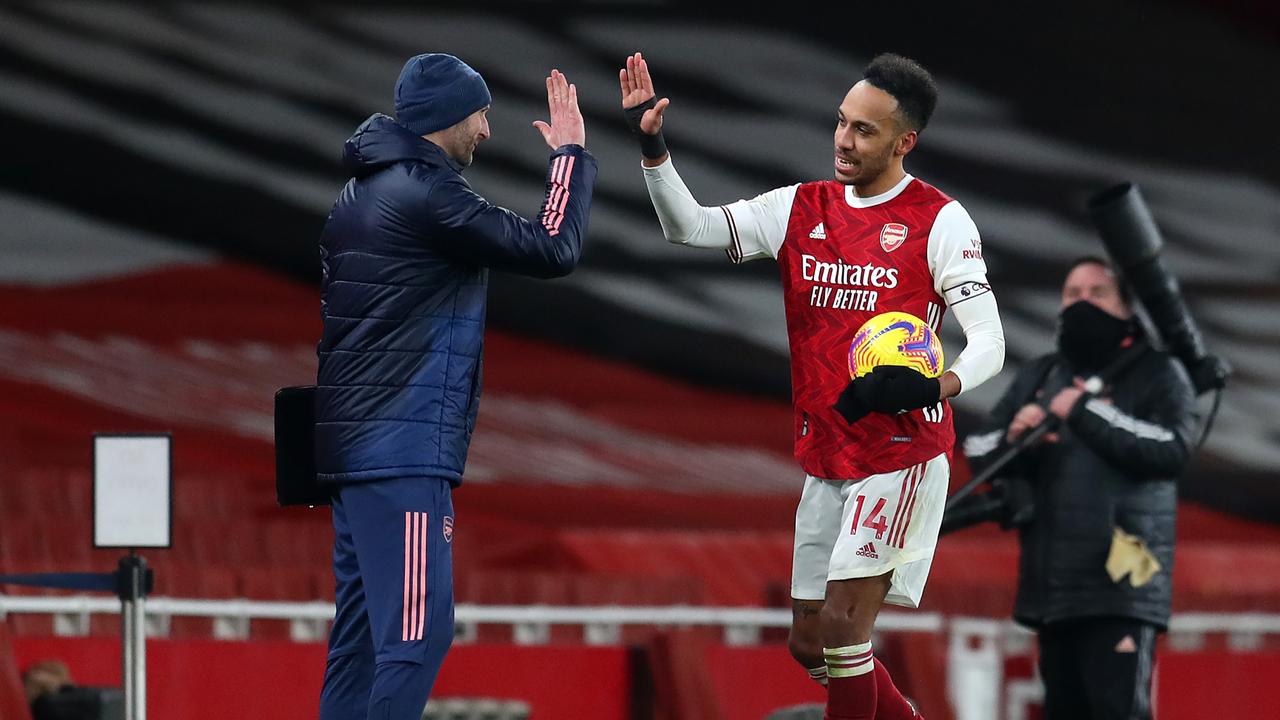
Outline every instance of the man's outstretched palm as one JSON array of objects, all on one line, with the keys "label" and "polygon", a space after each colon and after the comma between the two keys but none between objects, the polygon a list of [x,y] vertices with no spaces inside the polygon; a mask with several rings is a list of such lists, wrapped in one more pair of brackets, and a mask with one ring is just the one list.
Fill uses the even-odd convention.
[{"label": "man's outstretched palm", "polygon": [[[638,51],[626,59],[626,67],[620,70],[620,81],[623,109],[631,108],[647,101],[655,96],[652,80],[646,62]],[[655,107],[645,112],[640,122],[641,131],[650,135],[657,134],[662,127],[662,114],[670,102],[668,98],[663,98],[657,101]]]},{"label": "man's outstretched palm", "polygon": [[532,123],[534,127],[540,131],[547,143],[553,150],[565,144],[575,144],[585,147],[585,130],[584,123],[577,101],[576,86],[568,83],[567,78],[555,68],[546,79],[550,123],[539,120]]}]

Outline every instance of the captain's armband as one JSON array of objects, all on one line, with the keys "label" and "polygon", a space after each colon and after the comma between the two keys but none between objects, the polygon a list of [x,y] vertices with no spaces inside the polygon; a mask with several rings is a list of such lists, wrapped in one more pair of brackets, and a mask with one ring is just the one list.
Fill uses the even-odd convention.
[{"label": "captain's armband", "polygon": [[948,306],[952,306],[965,301],[991,292],[991,287],[987,282],[971,281],[961,283],[952,287],[944,289],[943,296],[945,301]]}]

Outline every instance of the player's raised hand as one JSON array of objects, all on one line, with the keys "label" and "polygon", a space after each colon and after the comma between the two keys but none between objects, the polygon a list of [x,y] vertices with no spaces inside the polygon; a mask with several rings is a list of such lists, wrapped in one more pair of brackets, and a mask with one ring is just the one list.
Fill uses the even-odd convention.
[{"label": "player's raised hand", "polygon": [[565,144],[577,144],[585,147],[585,126],[578,104],[575,85],[568,83],[567,78],[555,68],[546,79],[550,123],[540,120],[532,122],[533,126],[540,131],[547,143],[553,150]]},{"label": "player's raised hand", "polygon": [[[650,103],[656,95],[647,64],[641,53],[638,52],[626,58],[626,67],[619,72],[623,109],[626,111]],[[660,132],[663,120],[663,113],[671,101],[667,98],[661,98],[644,110],[637,123],[641,132],[650,135],[655,135]]]}]

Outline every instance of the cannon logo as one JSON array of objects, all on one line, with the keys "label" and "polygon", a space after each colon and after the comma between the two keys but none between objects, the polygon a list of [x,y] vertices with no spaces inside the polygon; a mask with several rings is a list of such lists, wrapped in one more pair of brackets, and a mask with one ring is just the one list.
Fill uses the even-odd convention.
[{"label": "cannon logo", "polygon": [[908,229],[906,225],[899,223],[888,223],[883,226],[880,236],[880,242],[882,249],[886,252],[891,252],[901,246],[908,234]]}]

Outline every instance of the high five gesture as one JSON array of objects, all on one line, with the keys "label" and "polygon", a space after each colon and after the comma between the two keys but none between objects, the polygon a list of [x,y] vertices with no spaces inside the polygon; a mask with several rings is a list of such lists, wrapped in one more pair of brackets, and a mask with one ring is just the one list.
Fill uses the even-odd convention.
[{"label": "high five gesture", "polygon": [[533,126],[540,131],[547,143],[553,150],[567,144],[574,144],[585,147],[585,131],[584,122],[578,105],[576,86],[568,82],[564,74],[553,68],[550,75],[545,79],[548,101],[550,122],[539,120],[532,122]]},{"label": "high five gesture", "polygon": [[670,102],[668,98],[657,100],[647,63],[639,52],[626,58],[626,67],[621,69],[619,75],[623,110],[631,130],[639,139],[646,166],[660,165],[667,157],[666,145],[662,135],[663,114]]}]

